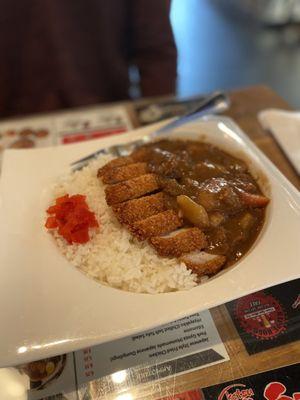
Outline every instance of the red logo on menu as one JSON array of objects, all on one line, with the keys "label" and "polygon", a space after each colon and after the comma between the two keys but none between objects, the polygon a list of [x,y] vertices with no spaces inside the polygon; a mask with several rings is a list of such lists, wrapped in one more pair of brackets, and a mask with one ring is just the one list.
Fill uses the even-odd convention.
[{"label": "red logo on menu", "polygon": [[287,391],[286,386],[279,382],[272,382],[267,385],[264,391],[264,398],[268,400],[300,400],[300,392],[298,392],[294,393],[292,397],[285,395],[286,391]]},{"label": "red logo on menu", "polygon": [[[253,400],[254,395],[254,391],[250,388],[246,388],[246,385],[242,384],[233,384],[224,388],[218,397],[218,400]],[[268,400],[300,400],[300,392],[297,392],[292,395],[292,397],[285,395],[287,390],[286,386],[281,383],[277,382],[273,382],[268,384],[265,388],[264,393],[264,398]]]},{"label": "red logo on menu", "polygon": [[242,384],[233,384],[224,388],[218,397],[218,400],[224,400],[222,399],[231,400],[253,400],[254,393],[252,389],[250,388],[246,388],[246,385]]},{"label": "red logo on menu", "polygon": [[242,328],[249,334],[260,340],[266,340],[275,338],[286,331],[287,319],[283,308],[279,302],[274,297],[263,292],[259,292],[239,299],[236,304],[235,314]]}]

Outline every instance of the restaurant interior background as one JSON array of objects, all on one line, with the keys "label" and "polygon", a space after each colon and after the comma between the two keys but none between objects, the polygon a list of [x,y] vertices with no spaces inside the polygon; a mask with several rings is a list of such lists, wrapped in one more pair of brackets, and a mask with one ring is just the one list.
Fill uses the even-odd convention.
[{"label": "restaurant interior background", "polygon": [[178,63],[178,95],[183,96],[189,96],[222,88],[227,89],[262,83],[270,86],[289,102],[294,107],[300,107],[300,94],[298,88],[300,77],[300,2],[295,0],[173,0],[171,19],[179,54]]}]

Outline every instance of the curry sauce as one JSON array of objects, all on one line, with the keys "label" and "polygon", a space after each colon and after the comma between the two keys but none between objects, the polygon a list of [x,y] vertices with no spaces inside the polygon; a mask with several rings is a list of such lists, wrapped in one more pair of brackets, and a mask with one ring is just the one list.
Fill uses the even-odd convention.
[{"label": "curry sauce", "polygon": [[170,140],[162,140],[138,148],[128,156],[114,160],[99,170],[98,175],[106,185],[106,201],[112,207],[119,221],[129,229],[131,233],[140,240],[148,240],[160,255],[178,258],[199,275],[211,275],[239,260],[250,248],[260,232],[264,222],[266,207],[269,201],[263,194],[258,184],[250,173],[245,162],[226,153],[213,145],[194,141]]}]

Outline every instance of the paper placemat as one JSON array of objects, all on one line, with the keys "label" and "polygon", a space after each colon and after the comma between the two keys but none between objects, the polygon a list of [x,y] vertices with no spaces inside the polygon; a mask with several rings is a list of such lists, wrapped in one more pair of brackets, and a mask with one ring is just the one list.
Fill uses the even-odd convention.
[{"label": "paper placemat", "polygon": [[46,370],[52,367],[53,373],[38,382],[34,379],[29,382],[28,400],[36,400],[45,398],[52,395],[60,395],[69,400],[73,400],[77,395],[80,400],[89,399],[96,399],[109,393],[150,382],[202,368],[229,360],[229,356],[221,339],[209,311],[205,311],[133,336],[127,337],[65,355],[51,358],[19,367],[20,371],[29,375],[28,371],[35,371],[38,367]]}]

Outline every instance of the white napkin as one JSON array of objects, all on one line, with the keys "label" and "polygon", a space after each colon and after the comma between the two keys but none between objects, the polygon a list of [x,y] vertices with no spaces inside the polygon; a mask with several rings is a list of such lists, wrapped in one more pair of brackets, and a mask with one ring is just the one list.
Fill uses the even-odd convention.
[{"label": "white napkin", "polygon": [[300,174],[300,112],[294,111],[286,111],[278,109],[268,109],[260,112],[258,115],[259,122],[260,122],[264,129],[268,129],[273,135],[299,174]]}]

